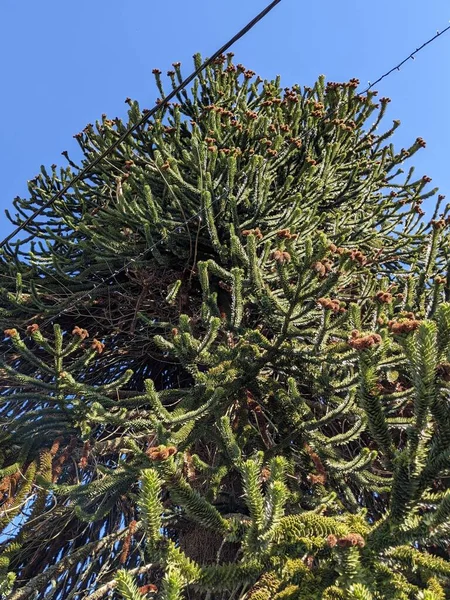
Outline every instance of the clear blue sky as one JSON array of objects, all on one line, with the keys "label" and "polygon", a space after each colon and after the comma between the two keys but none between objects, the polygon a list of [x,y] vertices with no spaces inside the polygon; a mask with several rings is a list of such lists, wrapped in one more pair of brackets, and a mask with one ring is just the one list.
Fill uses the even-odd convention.
[{"label": "clear blue sky", "polygon": [[[26,194],[26,181],[38,173],[40,164],[63,163],[62,150],[77,153],[73,135],[105,112],[111,117],[125,115],[124,97],[138,98],[142,107],[151,107],[157,95],[150,70],[157,67],[167,71],[173,61],[182,61],[186,75],[191,68],[191,56],[199,50],[205,56],[212,53],[267,4],[269,0],[132,0],[44,0],[2,0],[0,8],[1,31],[0,54],[3,91],[0,97],[0,113],[3,118],[0,136],[0,209],[10,208],[13,196]],[[322,72],[331,81],[342,81],[359,77],[363,86],[374,80],[449,23],[450,7],[447,0],[380,0],[373,2],[350,0],[313,2],[282,0],[270,15],[234,47],[235,59],[269,79],[280,73],[284,85],[311,85]],[[427,148],[413,159],[420,175],[428,174],[450,200],[449,164],[450,150],[450,31],[378,86],[381,95],[392,97],[388,117],[403,121],[395,140],[399,148],[421,135],[427,142]],[[3,216],[0,221],[0,237],[13,229]]]}]

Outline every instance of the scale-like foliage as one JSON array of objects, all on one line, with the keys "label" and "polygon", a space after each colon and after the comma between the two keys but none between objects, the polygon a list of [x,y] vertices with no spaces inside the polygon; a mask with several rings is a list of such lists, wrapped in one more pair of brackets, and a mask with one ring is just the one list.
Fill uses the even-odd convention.
[{"label": "scale-like foliage", "polygon": [[[41,241],[21,240],[5,249],[1,259],[2,378],[0,452],[1,501],[0,592],[8,600],[82,598],[252,600],[443,599],[450,593],[448,472],[450,468],[450,306],[447,208],[440,195],[432,221],[425,222],[421,203],[435,192],[425,190],[429,177],[403,173],[403,162],[426,143],[421,139],[397,153],[388,140],[399,124],[378,133],[389,99],[358,95],[356,79],[344,84],[317,82],[314,88],[281,89],[279,80],[262,82],[229,55],[217,61],[155,119],[139,128],[66,195],[46,209],[40,223],[29,223],[25,229]],[[124,131],[123,122],[104,118],[77,135],[83,154],[82,164],[43,172],[29,185],[30,199],[16,199],[17,224]],[[142,116],[138,104],[130,101],[130,124]],[[169,74],[173,87],[182,78],[178,63]],[[163,97],[160,71],[154,71]]]}]

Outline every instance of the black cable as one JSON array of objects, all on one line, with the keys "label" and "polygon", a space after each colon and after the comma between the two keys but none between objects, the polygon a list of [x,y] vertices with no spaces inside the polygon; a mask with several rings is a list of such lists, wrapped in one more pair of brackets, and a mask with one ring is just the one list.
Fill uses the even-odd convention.
[{"label": "black cable", "polygon": [[166,105],[200,73],[208,66],[224,53],[237,41],[241,38],[249,31],[273,9],[282,0],[274,0],[262,11],[200,66],[185,79],[173,91],[150,110],[145,112],[141,118],[131,127],[124,132],[119,138],[100,154],[89,164],[76,175],[62,188],[48,200],[5,238],[0,242],[0,249],[4,247],[8,242],[33,221],[47,208],[60,198],[76,183],[87,175],[89,171],[105,158],[109,153],[120,145],[129,135],[135,131],[151,118],[155,113]]},{"label": "black cable", "polygon": [[376,85],[393,72],[400,69],[407,61],[415,59],[415,55],[419,52],[425,47],[431,43],[440,36],[450,30],[450,24],[441,32],[437,31],[435,36],[434,36],[428,40],[419,47],[407,57],[398,64],[385,73],[372,83],[369,80],[369,86],[360,94],[365,94],[369,91]]}]

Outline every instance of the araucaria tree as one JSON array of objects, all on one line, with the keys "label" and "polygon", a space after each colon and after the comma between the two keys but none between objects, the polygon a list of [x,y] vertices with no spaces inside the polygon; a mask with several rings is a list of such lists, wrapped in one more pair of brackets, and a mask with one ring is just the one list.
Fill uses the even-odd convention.
[{"label": "araucaria tree", "polygon": [[[280,89],[280,80],[264,81],[228,56],[218,60],[155,119],[141,127],[29,226],[21,241],[8,246],[1,257],[2,392],[1,398],[1,521],[0,570],[1,592],[7,600],[58,599],[337,600],[443,600],[450,595],[449,531],[450,499],[450,302],[447,210],[440,195],[431,221],[421,209],[430,177],[416,177],[402,164],[426,143],[420,138],[397,153],[389,140],[399,123],[381,127],[389,99],[357,94],[358,81],[326,84],[321,77],[313,88]],[[83,163],[43,172],[29,184],[29,199],[16,199],[13,222],[20,223],[125,130],[123,122],[106,118],[77,135]],[[168,74],[174,88],[182,77],[177,63]],[[130,124],[143,114],[130,100]],[[154,70],[163,97],[160,71]]]}]

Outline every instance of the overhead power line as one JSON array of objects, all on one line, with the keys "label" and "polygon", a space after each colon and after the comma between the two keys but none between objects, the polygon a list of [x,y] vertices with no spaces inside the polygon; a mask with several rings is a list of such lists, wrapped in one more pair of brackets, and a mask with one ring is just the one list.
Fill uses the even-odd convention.
[{"label": "overhead power line", "polygon": [[425,47],[450,30],[450,25],[441,31],[437,31],[435,35],[417,48],[409,55],[403,60],[395,66],[385,73],[372,83],[369,81],[369,86],[361,93],[364,94],[369,91],[376,85],[395,71],[399,71],[402,66],[407,62],[415,59],[415,55],[419,53]]},{"label": "overhead power line", "polygon": [[146,111],[143,115],[134,125],[130,127],[121,135],[111,145],[98,155],[83,169],[76,175],[62,188],[48,200],[6,237],[0,242],[0,249],[2,248],[22,230],[35,220],[42,212],[63,196],[73,185],[82,179],[99,163],[124,141],[130,135],[150,119],[154,114],[165,106],[175,97],[208,66],[211,64],[247,33],[273,9],[282,0],[274,0],[245,26],[184,80],[170,93],[150,110]]}]

